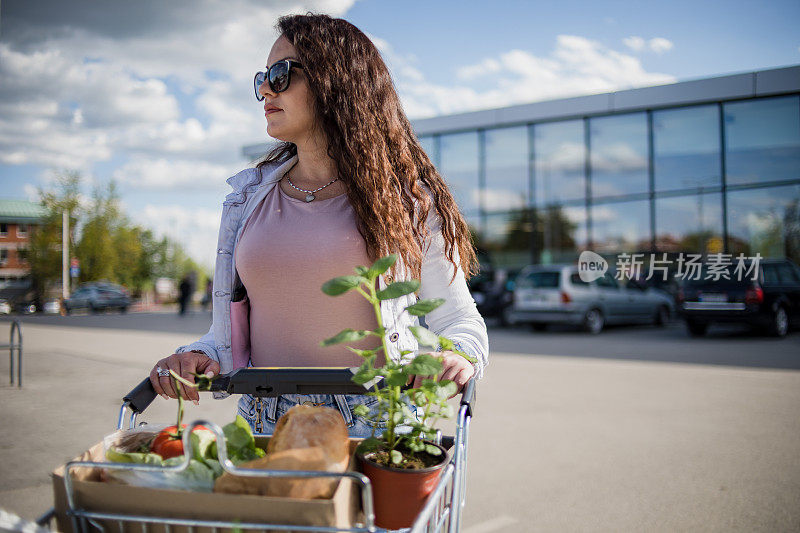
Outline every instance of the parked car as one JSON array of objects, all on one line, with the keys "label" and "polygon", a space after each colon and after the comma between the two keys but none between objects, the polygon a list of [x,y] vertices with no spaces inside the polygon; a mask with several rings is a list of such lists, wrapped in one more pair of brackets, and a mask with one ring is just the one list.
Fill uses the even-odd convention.
[{"label": "parked car", "polygon": [[516,278],[513,293],[513,303],[505,311],[508,324],[530,323],[534,329],[543,330],[548,324],[561,323],[578,325],[588,332],[598,334],[606,324],[651,323],[662,326],[668,322],[674,309],[671,299],[661,291],[638,284],[621,286],[610,272],[593,282],[584,282],[579,276],[577,266],[569,265],[529,266],[522,270]]},{"label": "parked car", "polygon": [[514,281],[520,269],[498,269],[493,272],[493,279],[480,274],[468,280],[468,286],[477,308],[481,315],[485,318],[497,317],[505,327],[505,308],[511,305]]},{"label": "parked car", "polygon": [[29,278],[4,282],[0,290],[0,300],[4,301],[5,305],[0,306],[0,312],[4,312],[20,314],[32,314],[36,312],[39,306],[37,301],[35,292]]},{"label": "parked car", "polygon": [[99,283],[82,284],[69,298],[64,300],[63,304],[65,313],[69,314],[73,311],[79,309],[87,309],[93,313],[109,309],[119,309],[122,313],[126,313],[131,303],[130,298],[126,290],[121,286],[108,283],[97,282]]},{"label": "parked car", "polygon": [[46,314],[61,314],[61,303],[59,299],[50,299],[44,302],[42,311]]},{"label": "parked car", "polygon": [[697,275],[684,280],[679,295],[680,313],[685,321],[689,335],[700,336],[705,334],[710,324],[728,322],[745,323],[775,336],[782,337],[786,335],[792,324],[800,321],[800,268],[789,260],[761,260],[757,266],[746,261],[745,269],[756,268],[755,276],[744,269],[745,275],[736,272],[736,263],[727,267],[722,275],[710,274],[708,265]]}]

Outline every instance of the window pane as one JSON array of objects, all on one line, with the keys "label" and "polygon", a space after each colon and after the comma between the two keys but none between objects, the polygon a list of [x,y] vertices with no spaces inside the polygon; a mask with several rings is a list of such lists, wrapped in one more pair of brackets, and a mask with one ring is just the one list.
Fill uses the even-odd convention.
[{"label": "window pane", "polygon": [[726,137],[726,168],[728,185],[800,178],[800,97],[795,96],[731,103],[724,105]]},{"label": "window pane", "polygon": [[749,257],[759,253],[764,257],[787,257],[796,263],[800,263],[800,185],[728,192],[728,216],[729,250],[735,254],[742,253]]},{"label": "window pane", "polygon": [[555,206],[538,210],[540,230],[537,234],[537,248],[542,251],[538,260],[544,264],[570,262],[577,259],[580,250],[585,249],[587,239],[586,234],[586,209],[582,207],[572,207]]},{"label": "window pane", "polygon": [[571,274],[570,277],[570,282],[572,285],[579,286],[589,286],[589,283],[581,279],[579,274]]},{"label": "window pane", "polygon": [[585,198],[585,145],[583,120],[537,124],[534,128],[535,174],[536,202],[538,206],[572,200],[581,200]]},{"label": "window pane", "polygon": [[461,211],[468,212],[477,211],[479,186],[478,179],[478,138],[477,131],[457,134],[442,135],[440,139],[441,143],[441,166],[439,170],[445,180]]},{"label": "window pane", "polygon": [[781,283],[797,283],[800,279],[796,271],[791,265],[787,264],[781,264],[777,266],[778,277]]},{"label": "window pane", "polygon": [[658,250],[668,252],[709,253],[723,253],[723,235],[722,196],[719,192],[689,196],[669,198],[660,198],[656,200],[656,246]]},{"label": "window pane", "polygon": [[491,257],[493,265],[499,268],[517,268],[529,264],[531,260],[531,233],[533,228],[531,211],[522,210],[517,212],[489,214],[486,218],[486,228],[480,239],[479,246],[487,251]]},{"label": "window pane", "polygon": [[648,160],[646,114],[638,113],[590,119],[591,172],[591,189],[593,197],[610,196],[648,192],[647,164]]},{"label": "window pane", "polygon": [[437,164],[437,160],[435,152],[435,141],[433,136],[423,136],[418,138],[420,144],[422,148],[426,153],[433,164],[435,165]]},{"label": "window pane", "polygon": [[522,288],[558,288],[560,284],[560,272],[533,272],[524,277],[517,279],[516,286]]},{"label": "window pane", "polygon": [[592,206],[591,210],[593,250],[599,253],[607,253],[614,254],[622,252],[631,252],[650,249],[650,234],[649,201],[643,200],[631,202],[613,203]]},{"label": "window pane", "polygon": [[485,135],[486,147],[486,189],[484,193],[484,209],[491,211],[518,209],[525,207],[528,202],[528,140],[526,127],[516,127],[488,130]]},{"label": "window pane", "polygon": [[686,108],[653,112],[654,163],[655,185],[656,191],[715,186],[721,185],[721,160],[719,125],[719,113],[717,105]]}]

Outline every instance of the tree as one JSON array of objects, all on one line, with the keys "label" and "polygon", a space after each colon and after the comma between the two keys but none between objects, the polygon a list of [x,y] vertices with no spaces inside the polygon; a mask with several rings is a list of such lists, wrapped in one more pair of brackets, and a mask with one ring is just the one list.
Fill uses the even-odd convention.
[{"label": "tree", "polygon": [[81,179],[79,174],[75,172],[65,172],[56,178],[56,185],[55,190],[46,191],[40,187],[38,192],[41,204],[48,211],[42,223],[31,232],[29,244],[28,261],[30,266],[33,288],[38,298],[43,299],[50,284],[60,279],[62,274],[62,228],[64,211],[69,211],[70,242],[74,240],[74,231],[82,212],[79,199],[80,183]]},{"label": "tree", "polygon": [[[119,196],[113,180],[104,188],[97,187],[87,208],[81,208],[79,200],[81,177],[77,172],[68,172],[58,178],[56,191],[40,191],[40,200],[48,212],[43,224],[31,237],[29,259],[37,293],[41,298],[45,295],[47,287],[61,278],[62,272],[61,244],[62,212],[67,209],[71,211],[70,221],[71,235],[80,234],[73,251],[81,263],[80,282],[105,280],[125,285],[136,296],[152,287],[156,278],[163,277],[178,279],[191,271],[207,277],[207,272],[189,257],[181,246],[165,238],[157,239],[151,230],[132,224],[120,207]],[[74,243],[76,239],[71,237],[70,242]]]}]

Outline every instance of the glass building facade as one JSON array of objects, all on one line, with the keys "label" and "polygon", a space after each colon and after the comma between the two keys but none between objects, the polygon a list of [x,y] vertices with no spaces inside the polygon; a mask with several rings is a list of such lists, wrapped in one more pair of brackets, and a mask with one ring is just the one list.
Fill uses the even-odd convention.
[{"label": "glass building facade", "polygon": [[[549,108],[562,110],[537,119],[515,120],[515,108],[416,121],[414,125],[424,149],[445,179],[473,232],[477,246],[488,253],[495,267],[517,268],[532,263],[571,262],[586,248],[608,256],[623,253],[726,253],[789,258],[800,264],[800,67],[711,79],[693,100],[691,92],[701,81],[554,102]],[[606,102],[619,94],[618,101],[636,100],[628,109],[578,113],[570,111],[572,101],[606,97]],[[756,91],[758,80],[772,80],[771,90]],[[750,89],[740,79],[746,75],[755,80]],[[744,88],[739,92],[724,89],[738,83]]]}]

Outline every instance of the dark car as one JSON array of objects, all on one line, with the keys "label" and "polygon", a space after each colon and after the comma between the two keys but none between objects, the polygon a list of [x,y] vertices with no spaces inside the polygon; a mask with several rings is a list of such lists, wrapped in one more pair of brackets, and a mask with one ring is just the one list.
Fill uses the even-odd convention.
[{"label": "dark car", "polygon": [[701,274],[684,280],[679,295],[679,310],[686,323],[688,331],[692,336],[704,336],[710,323],[736,322],[748,324],[772,335],[782,337],[786,335],[791,325],[800,321],[800,269],[789,260],[763,260],[758,263],[745,262],[745,275],[736,272],[736,265],[731,265],[725,269],[726,276],[716,279],[708,265],[704,266]]},{"label": "dark car", "polygon": [[514,280],[521,269],[500,269],[492,271],[490,276],[483,273],[476,275],[468,281],[468,286],[477,308],[481,315],[485,318],[495,317],[500,319],[502,325],[508,325],[505,321],[505,310],[512,302]]},{"label": "dark car", "polygon": [[68,314],[77,309],[87,309],[93,313],[109,309],[119,309],[123,314],[127,311],[131,301],[126,289],[120,286],[107,283],[82,284],[68,299],[64,300],[64,311]]},{"label": "dark car", "polygon": [[21,280],[15,280],[3,283],[0,289],[0,312],[6,313],[31,314],[36,313],[40,306],[33,288],[30,279],[23,279]]}]

